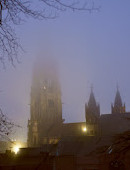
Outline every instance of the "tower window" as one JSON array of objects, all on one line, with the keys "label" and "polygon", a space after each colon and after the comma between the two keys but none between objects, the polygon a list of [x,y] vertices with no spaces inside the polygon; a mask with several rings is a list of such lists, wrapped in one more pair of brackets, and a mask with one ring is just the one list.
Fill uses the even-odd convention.
[{"label": "tower window", "polygon": [[54,107],[54,101],[51,99],[49,99],[48,102],[48,106],[50,107]]}]

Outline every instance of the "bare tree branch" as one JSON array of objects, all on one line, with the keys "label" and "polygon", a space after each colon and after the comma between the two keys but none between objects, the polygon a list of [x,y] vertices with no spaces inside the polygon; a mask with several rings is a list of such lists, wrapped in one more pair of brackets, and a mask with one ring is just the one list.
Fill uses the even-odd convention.
[{"label": "bare tree branch", "polygon": [[7,138],[8,138],[8,136],[12,131],[13,126],[14,128],[14,124],[11,122],[9,120],[6,116],[6,114],[5,116],[0,108],[0,138],[4,138],[2,137]]},{"label": "bare tree branch", "polygon": [[[64,11],[68,9],[72,10],[73,11],[86,11],[90,12],[99,10],[99,7],[95,7],[94,3],[89,4],[87,3],[88,1],[87,0],[81,1],[85,3],[81,3],[80,1],[74,0],[36,0],[38,1],[30,0],[31,1],[25,0],[0,0],[0,61],[4,64],[6,59],[8,59],[12,64],[13,66],[15,59],[17,62],[18,58],[18,52],[22,50],[22,48],[19,42],[14,29],[13,30],[13,25],[18,25],[22,22],[25,17],[31,17],[35,19],[53,19],[57,17],[57,12]],[[36,7],[35,8],[36,4],[42,6],[39,8],[40,7]]]},{"label": "bare tree branch", "polygon": [[11,141],[11,140],[9,136],[13,131],[14,129],[14,127],[21,128],[21,126],[17,125],[8,118],[3,112],[1,108],[0,109],[0,139],[4,139],[10,141]]}]

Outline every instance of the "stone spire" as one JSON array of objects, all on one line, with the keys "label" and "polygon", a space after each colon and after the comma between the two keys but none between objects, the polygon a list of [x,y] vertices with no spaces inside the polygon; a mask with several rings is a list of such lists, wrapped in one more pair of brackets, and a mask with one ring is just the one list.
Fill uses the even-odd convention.
[{"label": "stone spire", "polygon": [[89,108],[90,107],[95,107],[96,106],[96,102],[95,97],[93,91],[93,87],[91,87],[91,91],[88,103]]},{"label": "stone spire", "polygon": [[86,121],[86,125],[88,128],[88,133],[91,135],[95,135],[97,132],[98,122],[100,115],[100,108],[99,104],[96,103],[95,97],[93,92],[93,88],[91,86],[91,91],[88,103],[85,104],[85,111]]},{"label": "stone spire", "polygon": [[86,103],[85,107],[86,113],[89,109],[89,113],[91,113],[91,114],[96,116],[100,116],[100,108],[99,104],[96,103],[95,97],[93,91],[93,87],[91,87],[91,91],[89,99],[88,104]]},{"label": "stone spire", "polygon": [[122,107],[122,101],[119,90],[118,91],[118,87],[117,89],[116,96],[115,97],[114,106],[121,107]]},{"label": "stone spire", "polygon": [[114,105],[112,103],[111,108],[112,112],[111,110],[112,114],[119,113],[125,113],[125,103],[123,106],[121,96],[119,90],[117,86],[117,90],[115,98]]}]

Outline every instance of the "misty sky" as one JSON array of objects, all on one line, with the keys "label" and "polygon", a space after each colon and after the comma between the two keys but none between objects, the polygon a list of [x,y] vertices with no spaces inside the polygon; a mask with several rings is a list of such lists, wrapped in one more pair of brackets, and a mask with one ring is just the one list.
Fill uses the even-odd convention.
[{"label": "misty sky", "polygon": [[93,84],[96,99],[100,104],[101,114],[111,113],[111,104],[114,100],[116,89],[116,84],[118,83],[123,102],[126,102],[126,110],[130,112],[130,32],[130,0],[112,0],[106,1],[102,0],[98,0],[96,4],[101,5],[100,12],[92,12],[91,14],[87,12],[74,12],[70,11],[61,13],[59,18],[52,20],[37,21],[32,19],[27,20],[27,22],[21,25],[16,28],[17,33],[26,52],[20,56],[21,64],[16,64],[16,68],[14,68],[7,63],[8,67],[4,71],[1,65],[0,74],[1,79],[0,88],[0,106],[12,121],[22,126],[14,135],[15,138],[22,140],[26,140],[27,132],[27,121],[30,116],[29,110],[31,82],[32,80],[32,70],[35,59],[40,55],[44,57],[49,54],[51,56],[58,62],[61,86],[63,107],[63,116],[66,120],[66,122],[85,121],[85,102],[87,102],[89,97],[91,84]]}]

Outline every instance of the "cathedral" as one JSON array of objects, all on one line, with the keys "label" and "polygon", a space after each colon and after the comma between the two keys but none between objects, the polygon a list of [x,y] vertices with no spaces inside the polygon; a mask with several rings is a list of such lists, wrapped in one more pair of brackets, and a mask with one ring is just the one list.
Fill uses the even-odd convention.
[{"label": "cathedral", "polygon": [[31,97],[30,95],[31,100],[30,107],[30,120],[28,120],[28,147],[39,147],[43,145],[50,144],[56,144],[62,139],[68,139],[66,140],[73,139],[89,139],[94,137],[109,136],[120,133],[125,131],[130,130],[130,121],[127,120],[130,119],[130,113],[125,112],[125,104],[123,104],[118,87],[117,90],[114,103],[111,106],[111,114],[104,114],[100,115],[100,105],[96,101],[92,87],[91,90],[89,100],[85,105],[85,116],[86,120],[85,122],[69,123],[64,123],[64,119],[62,117],[62,107],[61,94],[61,90],[58,73],[57,69],[50,61],[45,63],[40,63],[40,65],[35,64],[33,75],[31,91]]}]

